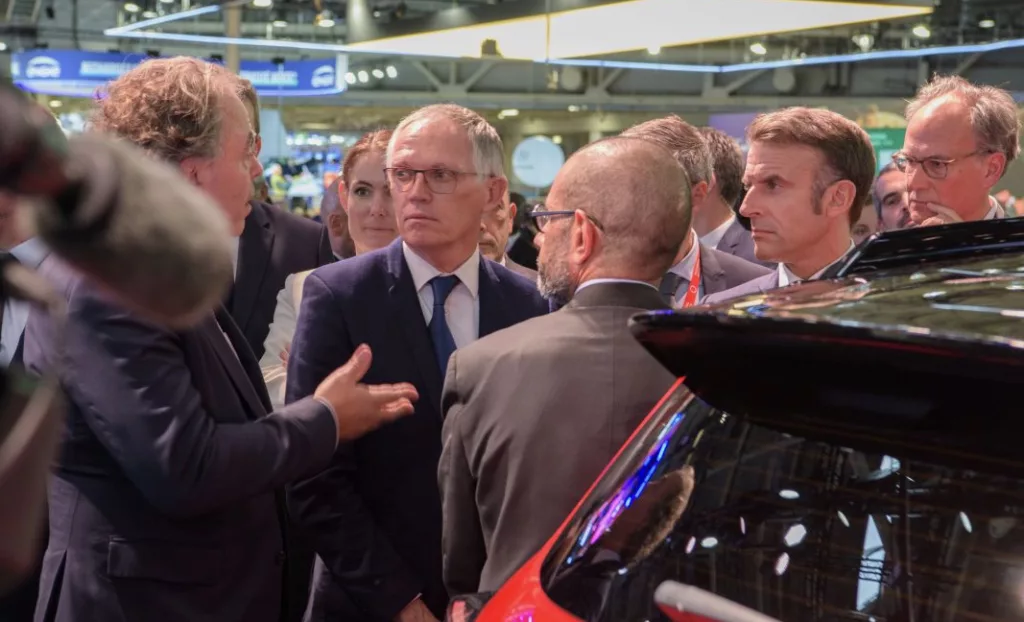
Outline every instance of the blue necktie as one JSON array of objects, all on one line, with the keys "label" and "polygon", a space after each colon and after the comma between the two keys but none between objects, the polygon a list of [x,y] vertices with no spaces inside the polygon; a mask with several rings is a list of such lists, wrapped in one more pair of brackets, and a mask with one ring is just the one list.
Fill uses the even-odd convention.
[{"label": "blue necktie", "polygon": [[443,378],[446,372],[448,360],[456,348],[454,338],[448,326],[445,314],[445,302],[458,282],[458,277],[453,275],[433,277],[430,282],[433,294],[433,310],[429,327],[439,368]]}]

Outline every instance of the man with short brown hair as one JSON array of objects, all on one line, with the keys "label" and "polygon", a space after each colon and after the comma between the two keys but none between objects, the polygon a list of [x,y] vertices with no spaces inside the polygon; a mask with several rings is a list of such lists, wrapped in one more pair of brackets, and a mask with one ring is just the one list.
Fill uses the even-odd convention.
[{"label": "man with short brown hair", "polygon": [[911,219],[917,225],[933,225],[1004,217],[1004,210],[990,195],[992,189],[1005,173],[1007,167],[1020,153],[1019,135],[1020,127],[1016,103],[1008,92],[997,87],[975,85],[958,76],[939,76],[921,88],[906,109],[907,129],[903,149],[893,157],[897,167],[905,173]]},{"label": "man with short brown hair", "polygon": [[795,107],[758,116],[747,130],[750,145],[743,182],[748,189],[740,213],[751,220],[756,256],[762,260],[780,262],[776,271],[741,286],[709,297],[710,302],[770,289],[803,280],[818,278],[825,270],[841,260],[853,248],[851,229],[868,199],[875,169],[874,149],[867,134],[856,123],[832,111]]},{"label": "man with short brown hair", "polygon": [[693,228],[700,237],[700,241],[707,246],[754,263],[763,263],[756,259],[750,231],[745,228],[736,217],[735,211],[743,191],[744,156],[740,146],[732,137],[717,129],[702,126],[699,130],[707,144],[712,158],[715,182],[706,200],[694,210]]}]

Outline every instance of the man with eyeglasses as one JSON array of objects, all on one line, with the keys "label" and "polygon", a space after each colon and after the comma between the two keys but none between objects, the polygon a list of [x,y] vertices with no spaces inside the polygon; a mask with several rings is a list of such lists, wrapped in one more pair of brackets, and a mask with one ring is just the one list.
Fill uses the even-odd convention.
[{"label": "man with eyeglasses", "polygon": [[1003,209],[989,194],[1004,174],[1008,165],[1018,156],[1020,124],[1012,95],[996,87],[975,85],[957,76],[940,76],[921,88],[905,110],[908,123],[903,149],[892,158],[899,171],[905,172],[911,218],[914,225],[924,226],[1000,218],[1005,215]]},{"label": "man with eyeglasses", "polygon": [[410,418],[372,433],[355,443],[342,443],[325,472],[290,487],[288,500],[291,513],[312,539],[317,558],[307,617],[314,620],[376,621],[416,621],[443,618],[448,599],[441,578],[441,506],[435,475],[441,450],[441,389],[451,353],[483,336],[547,312],[547,304],[529,280],[481,257],[478,245],[483,210],[503,199],[507,186],[502,143],[495,129],[476,113],[456,105],[442,104],[418,109],[402,120],[394,131],[386,155],[386,170],[401,238],[388,247],[318,269],[307,278],[289,362],[286,402],[303,398],[361,343],[369,344],[375,357],[366,382],[410,382],[422,396]]},{"label": "man with eyeglasses", "polygon": [[867,134],[854,122],[836,113],[825,110],[796,107],[759,115],[747,129],[747,138],[750,145],[743,183],[748,188],[740,212],[750,218],[756,256],[760,259],[780,262],[777,269],[746,284],[707,297],[706,302],[717,302],[821,277],[827,269],[840,262],[854,246],[851,231],[868,199],[875,168],[874,149]]},{"label": "man with eyeglasses", "polygon": [[652,142],[618,137],[599,140],[576,152],[557,174],[545,208],[533,212],[539,231],[539,282],[542,293],[569,303],[558,311],[493,334],[454,354],[443,391],[444,447],[437,478],[443,495],[445,583],[452,594],[495,590],[553,533],[616,451],[675,379],[629,334],[628,319],[638,312],[668,308],[656,288],[689,230],[690,186],[685,172],[668,150]]}]

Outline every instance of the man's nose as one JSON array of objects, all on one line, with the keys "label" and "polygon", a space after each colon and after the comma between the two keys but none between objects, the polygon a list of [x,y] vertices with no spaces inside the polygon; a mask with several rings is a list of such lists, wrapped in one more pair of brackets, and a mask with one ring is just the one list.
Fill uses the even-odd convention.
[{"label": "man's nose", "polygon": [[759,210],[756,209],[756,202],[750,201],[749,194],[744,199],[738,211],[739,211],[740,215],[750,219],[752,216],[759,214]]}]

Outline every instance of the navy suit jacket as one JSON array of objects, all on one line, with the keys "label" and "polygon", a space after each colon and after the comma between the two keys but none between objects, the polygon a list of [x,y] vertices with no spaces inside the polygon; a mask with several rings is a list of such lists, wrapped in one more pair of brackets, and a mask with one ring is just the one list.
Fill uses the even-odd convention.
[{"label": "navy suit jacket", "polygon": [[701,277],[705,295],[707,296],[739,286],[769,273],[770,269],[710,247],[700,244],[701,270]]},{"label": "navy suit jacket", "polygon": [[333,262],[334,258],[325,226],[269,205],[253,201],[239,241],[237,274],[228,308],[258,361],[264,353],[264,345],[275,310],[278,294],[283,288],[287,275],[314,269]]},{"label": "navy suit jacket", "polygon": [[327,407],[309,398],[268,416],[269,401],[257,363],[226,311],[211,315],[195,328],[175,333],[137,318],[51,255],[40,269],[67,301],[68,321],[62,332],[47,315],[33,310],[25,332],[25,364],[32,372],[57,371],[68,405],[66,428],[49,490],[49,543],[44,558],[35,620],[69,622],[278,622],[281,611],[285,560],[280,492],[286,482],[311,475],[327,465],[335,448],[336,424]]},{"label": "navy suit jacket", "polygon": [[[290,402],[310,394],[331,371],[345,363],[359,344],[367,343],[373,351],[373,363],[364,381],[368,383],[412,382],[420,394],[413,414],[338,449],[331,466],[321,474],[290,487],[288,499],[293,518],[313,540],[318,559],[306,620],[389,621],[418,595],[440,619],[448,602],[441,576],[441,508],[436,476],[441,449],[442,415],[440,409],[443,371],[439,369],[400,238],[388,247],[315,270],[305,281],[303,300],[289,360],[287,398]],[[529,280],[481,257],[479,277],[479,332],[481,337],[547,312],[547,304]]]}]

